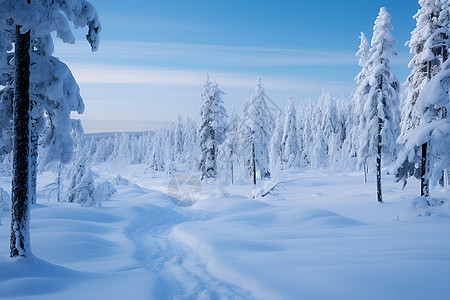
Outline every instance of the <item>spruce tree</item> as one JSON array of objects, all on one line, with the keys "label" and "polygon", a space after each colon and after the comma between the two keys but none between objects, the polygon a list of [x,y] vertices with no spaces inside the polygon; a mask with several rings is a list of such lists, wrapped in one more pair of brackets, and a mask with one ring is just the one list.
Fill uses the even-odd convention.
[{"label": "spruce tree", "polygon": [[393,28],[390,22],[390,15],[383,6],[375,22],[374,31],[371,43],[370,58],[366,63],[369,74],[361,83],[360,86],[365,92],[363,96],[364,105],[361,113],[358,134],[359,141],[358,154],[358,166],[366,166],[369,159],[376,158],[377,198],[378,202],[382,202],[381,177],[381,166],[382,154],[386,159],[391,160],[396,150],[397,129],[396,128],[396,110],[398,110],[399,83],[392,71],[390,67],[390,57],[398,54],[394,47],[396,43],[390,32]]},{"label": "spruce tree", "polygon": [[245,125],[242,132],[242,143],[246,149],[240,152],[250,154],[245,163],[247,167],[251,172],[253,182],[255,185],[258,171],[261,179],[266,179],[270,178],[269,156],[269,151],[271,126],[270,113],[267,104],[263,86],[260,78],[257,78],[256,86],[252,95],[243,105],[243,115]]},{"label": "spruce tree", "polygon": [[200,152],[199,168],[201,172],[201,178],[204,179],[217,177],[217,158],[218,148],[224,141],[226,137],[227,118],[227,114],[223,104],[222,96],[224,92],[220,90],[217,83],[209,81],[209,75],[208,75],[203,87],[203,91],[201,95],[202,99],[202,106],[200,112],[200,120],[198,133]]},{"label": "spruce tree", "polygon": [[[33,197],[30,187],[30,180],[34,180],[30,175],[30,148],[30,139],[30,117],[35,118],[30,112],[30,95],[33,91],[33,80],[30,80],[30,61],[36,62],[35,56],[43,54],[46,59],[51,56],[53,49],[52,32],[56,30],[57,36],[65,42],[73,43],[75,39],[69,25],[70,21],[77,27],[89,26],[89,30],[86,37],[93,50],[97,49],[99,41],[98,36],[100,26],[96,10],[89,2],[82,0],[61,3],[53,1],[32,1],[0,0],[0,27],[1,31],[0,36],[0,61],[4,62],[8,54],[4,50],[10,47],[4,47],[7,38],[6,46],[15,41],[14,57],[15,64],[13,114],[13,170],[10,251],[10,257],[31,257],[29,238],[29,204]],[[40,69],[40,74],[45,76],[49,69]],[[15,27],[15,37],[4,32],[10,32]],[[70,111],[67,106],[60,106],[60,110]]]},{"label": "spruce tree", "polygon": [[300,149],[298,144],[297,127],[296,112],[292,96],[288,96],[288,104],[285,109],[284,120],[284,125],[281,143],[282,147],[282,161],[285,168],[298,167],[300,159]]},{"label": "spruce tree", "polygon": [[[397,180],[403,180],[406,185],[407,178],[414,175],[421,180],[421,196],[429,197],[429,171],[430,167],[429,156],[429,142],[425,142],[419,147],[413,147],[414,151],[410,150],[411,141],[415,139],[415,129],[430,120],[424,120],[424,111],[420,109],[418,100],[423,89],[432,78],[441,71],[442,66],[448,57],[449,35],[449,1],[420,0],[419,3],[421,7],[414,17],[416,21],[416,27],[412,32],[410,41],[406,44],[410,47],[410,51],[414,56],[408,66],[413,68],[405,83],[406,91],[406,98],[402,107],[401,133],[398,140],[399,144],[403,146],[404,150],[396,162],[395,172]],[[445,113],[445,108],[437,108],[439,114]],[[406,157],[404,151],[409,153]]]}]

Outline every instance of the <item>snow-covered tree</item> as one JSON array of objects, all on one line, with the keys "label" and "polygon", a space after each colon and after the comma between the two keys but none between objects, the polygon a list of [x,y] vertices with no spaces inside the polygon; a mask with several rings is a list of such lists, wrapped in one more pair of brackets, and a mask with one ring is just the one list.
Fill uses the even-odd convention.
[{"label": "snow-covered tree", "polygon": [[[46,58],[51,57],[53,51],[52,32],[56,32],[57,37],[61,38],[64,42],[73,43],[75,40],[68,22],[72,23],[77,27],[89,26],[89,30],[86,37],[94,51],[98,46],[98,35],[100,28],[98,16],[94,7],[88,2],[84,0],[60,1],[48,1],[0,0],[0,23],[0,52],[0,62],[5,62],[5,50],[14,41],[15,70],[14,81],[14,105],[13,118],[14,122],[13,155],[12,211],[11,226],[10,253],[11,257],[28,257],[31,253],[29,242],[29,220],[30,184],[30,155],[30,120],[35,117],[34,110],[30,112],[30,108],[35,109],[34,103],[30,99],[31,86],[30,81],[31,61],[35,62],[35,56],[38,55]],[[39,70],[43,76],[48,69]],[[67,109],[67,106],[62,106],[60,110]],[[47,92],[52,96],[52,91]],[[9,34],[14,31],[15,35]]]},{"label": "snow-covered tree", "polygon": [[184,132],[183,128],[182,119],[180,115],[178,115],[177,122],[175,126],[174,139],[174,156],[177,163],[179,164],[183,163],[184,142]]},{"label": "snow-covered tree", "polygon": [[328,134],[326,134],[325,130],[325,123],[327,122],[327,118],[324,113],[324,109],[327,102],[331,101],[329,93],[325,90],[323,90],[321,95],[318,100],[313,110],[310,122],[311,127],[310,131],[312,143],[310,150],[311,166],[314,168],[326,168],[328,165],[328,142],[327,138]]},{"label": "snow-covered tree", "polygon": [[219,148],[219,164],[226,181],[234,185],[235,172],[236,166],[238,162],[239,140],[239,130],[240,120],[233,107],[231,115],[228,121],[228,127],[226,133],[226,138],[222,145]]},{"label": "snow-covered tree", "polygon": [[295,167],[299,166],[300,158],[300,149],[298,144],[296,112],[292,96],[288,96],[288,104],[286,107],[284,117],[284,125],[281,143],[283,145],[282,154],[282,162],[285,168]]},{"label": "snow-covered tree", "polygon": [[76,163],[73,168],[71,174],[70,183],[68,193],[68,197],[67,201],[71,203],[78,203],[82,206],[100,206],[100,202],[96,199],[94,194],[95,186],[93,176],[91,171],[86,165],[85,158],[80,158]]},{"label": "snow-covered tree", "polygon": [[281,170],[282,161],[283,147],[282,141],[283,137],[284,124],[285,114],[280,110],[276,118],[275,126],[270,142],[269,156],[270,158],[270,167],[271,173],[273,177],[277,177]]},{"label": "snow-covered tree", "polygon": [[200,112],[200,120],[198,132],[200,151],[200,155],[199,168],[202,174],[201,178],[204,179],[217,177],[217,159],[218,147],[222,144],[226,137],[227,119],[228,117],[221,98],[224,93],[219,88],[217,83],[209,81],[209,75],[208,75],[203,87],[203,91],[201,95],[202,99],[202,106]]},{"label": "snow-covered tree", "polygon": [[[408,177],[414,175],[421,178],[421,196],[429,196],[429,170],[430,162],[428,161],[429,143],[425,142],[421,147],[414,147],[414,153],[410,147],[417,135],[415,128],[429,121],[423,119],[423,115],[424,111],[420,109],[418,100],[423,89],[432,78],[441,71],[443,63],[447,60],[448,56],[449,42],[449,1],[421,0],[419,2],[421,7],[414,17],[416,20],[416,27],[412,32],[410,41],[406,44],[410,47],[410,52],[415,55],[408,66],[412,69],[405,84],[406,88],[406,99],[402,106],[402,111],[401,134],[398,140],[399,144],[403,145],[408,154],[406,157],[403,152],[397,161],[396,174],[397,179],[405,182]],[[429,107],[429,112],[434,111],[434,115],[445,114],[445,108],[441,107]]]},{"label": "snow-covered tree", "polygon": [[[358,52],[356,54],[359,58],[358,63],[361,68],[361,70],[355,78],[355,82],[359,85],[355,92],[351,98],[351,103],[350,108],[352,109],[348,112],[347,119],[347,127],[348,136],[345,147],[348,155],[347,160],[353,160],[357,157],[358,135],[359,119],[363,110],[365,97],[368,91],[365,89],[369,86],[362,82],[369,76],[369,72],[367,62],[370,58],[370,46],[364,33],[361,31],[360,40],[360,44]],[[344,156],[343,159],[347,159]]]},{"label": "snow-covered tree", "polygon": [[374,31],[371,43],[371,57],[366,63],[369,74],[361,83],[358,89],[364,89],[363,95],[364,105],[361,113],[358,134],[359,145],[358,150],[358,163],[359,167],[367,165],[368,161],[376,158],[377,188],[377,200],[382,203],[381,178],[381,163],[382,155],[388,161],[392,159],[396,152],[397,127],[396,120],[396,110],[398,110],[399,83],[392,71],[390,67],[390,57],[398,54],[395,49],[396,41],[393,37],[390,32],[393,28],[390,22],[390,15],[383,6],[375,22]]},{"label": "snow-covered tree", "polygon": [[267,105],[263,86],[260,78],[258,77],[254,91],[250,99],[245,102],[243,106],[243,116],[245,124],[242,129],[241,134],[241,142],[245,149],[242,149],[241,153],[249,153],[248,159],[244,162],[247,168],[251,173],[253,177],[253,183],[256,184],[256,175],[258,171],[261,179],[270,178],[269,159],[269,152],[271,125],[270,112]]},{"label": "snow-covered tree", "polygon": [[358,52],[356,54],[359,58],[358,64],[362,68],[360,72],[355,78],[356,83],[359,84],[366,78],[368,74],[368,70],[366,65],[368,60],[370,59],[370,45],[364,33],[362,32],[361,31],[360,40],[360,44]]},{"label": "snow-covered tree", "polygon": [[[414,159],[419,148],[425,144],[429,145],[427,156],[429,169],[425,173],[425,181],[431,180],[431,184],[435,186],[439,183],[446,186],[448,183],[448,171],[450,168],[450,119],[445,115],[443,115],[443,111],[450,106],[450,60],[447,60],[442,67],[441,71],[430,80],[421,91],[417,103],[422,123],[412,130],[403,150],[400,154],[396,164],[397,172],[402,170],[401,166],[406,162],[411,163]],[[397,173],[398,178],[402,176],[406,177],[406,174]]]}]

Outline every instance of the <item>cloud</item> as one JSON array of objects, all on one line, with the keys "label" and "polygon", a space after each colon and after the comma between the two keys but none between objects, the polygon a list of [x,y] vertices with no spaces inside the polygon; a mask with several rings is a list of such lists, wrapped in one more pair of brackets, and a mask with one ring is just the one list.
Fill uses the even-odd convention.
[{"label": "cloud", "polygon": [[127,64],[173,64],[180,63],[185,64],[227,66],[241,67],[288,66],[329,66],[357,65],[357,59],[352,51],[332,50],[327,51],[319,50],[306,50],[265,48],[243,47],[216,45],[165,43],[139,42],[122,42],[105,41],[101,43],[99,53],[90,57],[87,55],[88,47],[83,43],[78,42],[74,45],[66,46],[57,40],[57,56],[66,57],[73,61],[83,61],[87,59],[94,59],[122,61],[127,61]]},{"label": "cloud", "polygon": [[[172,87],[201,87],[205,79],[205,72],[201,71],[178,69],[169,69],[129,66],[105,65],[97,65],[77,63],[72,63],[70,66],[76,78],[79,83],[99,84],[146,85],[150,85]],[[345,90],[349,87],[353,87],[355,83],[337,80],[312,79],[290,76],[279,76],[269,75],[261,77],[268,88],[283,90],[302,90],[321,89],[325,87],[340,87]],[[237,72],[219,72],[211,74],[213,79],[219,82],[220,85],[231,89],[246,89],[253,87],[258,74],[245,74]]]}]

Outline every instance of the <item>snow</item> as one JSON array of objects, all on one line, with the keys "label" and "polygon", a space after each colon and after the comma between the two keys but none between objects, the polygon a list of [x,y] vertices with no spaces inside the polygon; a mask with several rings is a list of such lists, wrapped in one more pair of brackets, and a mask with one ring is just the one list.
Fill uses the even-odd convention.
[{"label": "snow", "polygon": [[[121,176],[104,168],[93,167],[99,183],[121,178],[117,191],[99,207],[82,207],[73,203],[57,203],[54,199],[47,200],[43,188],[54,179],[54,173],[46,172],[39,176],[37,203],[31,209],[31,241],[34,255],[32,264],[8,259],[9,226],[0,224],[0,299],[300,299],[448,299],[450,270],[450,195],[446,192],[433,191],[435,206],[429,207],[423,198],[416,198],[420,182],[413,180],[403,191],[400,184],[393,183],[393,175],[383,174],[385,204],[377,203],[371,177],[365,185],[361,173],[338,173],[326,170],[283,171],[280,181],[267,196],[252,198],[253,185],[227,185],[222,191],[214,185],[203,184],[203,196],[190,208],[175,207],[166,194],[170,178],[151,178],[145,174],[145,165],[133,165],[120,170]],[[10,191],[10,177],[0,177],[0,187]],[[260,188],[267,190],[276,184],[266,180]],[[9,217],[5,212],[1,224],[9,224]]]}]

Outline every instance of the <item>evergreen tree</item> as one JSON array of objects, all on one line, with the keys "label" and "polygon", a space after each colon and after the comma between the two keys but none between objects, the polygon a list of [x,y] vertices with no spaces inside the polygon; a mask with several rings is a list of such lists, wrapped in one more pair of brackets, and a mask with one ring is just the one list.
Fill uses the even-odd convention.
[{"label": "evergreen tree", "polygon": [[396,143],[397,135],[395,111],[398,110],[398,104],[399,84],[397,79],[390,68],[390,57],[397,54],[395,48],[396,41],[392,36],[390,32],[393,28],[390,22],[390,15],[383,6],[375,22],[374,31],[371,43],[371,56],[366,64],[370,74],[362,81],[360,86],[365,92],[363,96],[364,100],[363,110],[360,117],[360,122],[358,134],[359,138],[358,157],[358,165],[363,166],[367,165],[367,161],[376,157],[377,189],[377,200],[382,203],[381,179],[381,160],[383,155],[388,161],[392,159],[396,152]]},{"label": "evergreen tree", "polygon": [[[358,137],[359,119],[363,110],[365,97],[364,96],[367,92],[366,88],[369,87],[363,83],[367,76],[369,76],[369,72],[367,62],[370,58],[370,46],[364,33],[362,31],[360,37],[361,42],[360,43],[359,50],[356,54],[359,58],[358,64],[361,68],[361,70],[355,78],[355,82],[359,85],[356,91],[351,99],[351,113],[348,114],[347,123],[347,130],[349,134],[346,145],[348,154],[348,160],[354,160],[357,155]],[[364,168],[364,172],[366,172],[366,168]]]},{"label": "evergreen tree", "polygon": [[321,95],[318,100],[314,108],[313,112],[313,116],[311,119],[311,129],[310,133],[313,142],[311,152],[311,166],[314,168],[326,168],[328,165],[328,144],[327,135],[325,129],[327,118],[325,114],[324,115],[326,103],[330,101],[330,96],[326,90],[323,90]]},{"label": "evergreen tree", "polygon": [[298,144],[296,112],[292,97],[290,95],[288,98],[288,104],[286,107],[284,117],[284,125],[281,143],[282,147],[282,161],[285,168],[289,168],[299,166],[300,156],[300,149]]},{"label": "evergreen tree", "polygon": [[425,144],[429,145],[428,150],[428,170],[426,170],[425,180],[430,181],[435,186],[439,183],[447,188],[448,182],[448,171],[450,167],[450,120],[446,114],[446,110],[450,104],[450,60],[447,60],[444,64],[441,69],[425,86],[420,93],[417,103],[422,123],[410,132],[410,136],[403,150],[400,154],[397,163],[402,163],[414,157],[418,149]]},{"label": "evergreen tree", "polygon": [[226,178],[230,178],[229,182],[234,185],[235,179],[236,166],[238,162],[239,138],[239,127],[240,121],[233,107],[231,115],[229,119],[225,142],[219,147],[219,152],[221,168]]},{"label": "evergreen tree", "polygon": [[[69,21],[78,27],[89,26],[87,38],[93,50],[97,49],[100,26],[95,8],[88,2],[83,0],[59,2],[51,1],[34,1],[0,0],[0,29],[4,30],[0,35],[0,61],[5,63],[5,55],[9,56],[4,51],[13,40],[15,44],[14,52],[15,60],[14,101],[13,118],[14,122],[13,155],[13,168],[10,252],[11,257],[29,257],[31,253],[29,241],[29,203],[33,198],[30,191],[30,151],[37,147],[30,148],[30,118],[34,118],[33,111],[30,117],[30,108],[34,108],[30,100],[30,61],[35,58],[30,56],[30,50],[37,50],[39,55],[50,57],[53,51],[51,32],[56,31],[58,37],[65,42],[74,42],[74,37],[69,25]],[[9,35],[3,32],[11,32],[15,27],[15,36]],[[44,75],[48,70],[44,69],[39,72]],[[5,48],[5,38],[9,39]],[[60,110],[67,109],[65,105]],[[50,96],[53,91],[49,91]]]},{"label": "evergreen tree", "polygon": [[278,115],[277,115],[275,123],[275,127],[270,141],[269,158],[270,156],[270,167],[271,173],[273,177],[277,177],[281,169],[282,161],[282,155],[284,147],[282,143],[284,126],[284,121],[285,117],[283,112],[279,111]]},{"label": "evergreen tree", "polygon": [[243,115],[245,125],[241,132],[241,141],[244,148],[240,153],[248,153],[250,154],[244,163],[249,171],[250,169],[253,179],[253,183],[256,184],[256,175],[259,170],[260,179],[265,179],[270,178],[269,159],[269,151],[271,126],[270,113],[265,98],[264,89],[260,78],[258,77],[254,91],[250,99],[245,102],[243,106]]},{"label": "evergreen tree", "polygon": [[[441,71],[443,63],[447,60],[448,56],[449,36],[449,1],[420,0],[419,3],[421,7],[414,17],[416,20],[416,27],[412,33],[410,41],[406,44],[410,47],[410,52],[415,55],[408,66],[413,68],[405,83],[407,96],[402,107],[402,111],[401,134],[398,141],[403,146],[408,154],[407,159],[403,152],[399,157],[396,164],[396,176],[397,180],[402,180],[406,183],[407,178],[414,175],[421,179],[421,196],[429,196],[429,176],[428,172],[430,167],[429,156],[429,143],[425,142],[419,147],[413,147],[414,151],[411,150],[410,146],[406,147],[407,144],[411,145],[410,140],[415,139],[414,129],[429,121],[423,119],[423,115],[424,111],[421,111],[418,104],[418,100],[422,91],[427,83],[437,74]],[[445,108],[439,107],[435,109],[430,107],[430,109],[435,111],[434,114],[445,114]]]},{"label": "evergreen tree", "polygon": [[209,75],[207,75],[207,79],[203,87],[202,98],[202,106],[200,112],[200,122],[198,132],[200,151],[200,155],[199,168],[202,174],[201,178],[217,178],[217,159],[218,147],[222,144],[226,137],[227,117],[228,117],[221,98],[224,93],[218,87],[218,83],[209,81]]},{"label": "evergreen tree", "polygon": [[360,72],[355,78],[356,83],[359,84],[366,78],[368,74],[368,70],[366,65],[368,60],[370,59],[370,45],[364,33],[362,32],[361,31],[360,39],[360,43],[359,50],[356,54],[359,58],[358,65],[362,68]]}]

